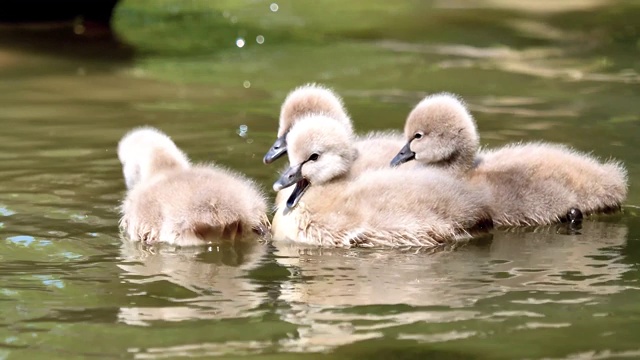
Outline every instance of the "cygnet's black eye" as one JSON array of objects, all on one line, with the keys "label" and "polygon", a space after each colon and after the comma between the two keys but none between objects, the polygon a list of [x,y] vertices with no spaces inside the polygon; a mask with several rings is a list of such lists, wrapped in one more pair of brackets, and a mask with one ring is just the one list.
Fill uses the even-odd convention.
[{"label": "cygnet's black eye", "polygon": [[319,154],[315,153],[314,153],[310,155],[309,160],[310,161],[315,161],[319,158]]},{"label": "cygnet's black eye", "polygon": [[420,139],[424,136],[423,132],[416,132],[414,136],[414,139]]}]

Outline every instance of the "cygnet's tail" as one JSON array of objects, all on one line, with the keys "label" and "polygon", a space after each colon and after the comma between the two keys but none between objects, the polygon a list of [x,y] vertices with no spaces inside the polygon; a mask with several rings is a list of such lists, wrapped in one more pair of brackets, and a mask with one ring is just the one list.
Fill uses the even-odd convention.
[{"label": "cygnet's tail", "polygon": [[585,183],[590,186],[584,192],[582,198],[578,199],[578,203],[575,207],[580,210],[586,215],[597,213],[611,213],[619,211],[627,196],[628,190],[628,183],[627,170],[621,162],[612,160],[603,163],[599,163],[595,161],[598,171],[592,173],[592,178]]},{"label": "cygnet's tail", "polygon": [[605,205],[610,208],[619,208],[626,199],[628,192],[628,177],[627,170],[621,162],[613,160],[609,160],[603,165],[606,170],[605,171],[608,176],[604,183],[609,193],[609,197],[605,201]]},{"label": "cygnet's tail", "polygon": [[193,236],[201,241],[231,240],[232,241],[237,240],[257,234],[262,237],[266,236],[269,232],[270,223],[265,213],[257,220],[250,219],[245,216],[226,210],[217,209],[214,205],[208,205],[206,209],[196,210],[188,214],[188,218],[181,223],[178,231],[184,236]]}]

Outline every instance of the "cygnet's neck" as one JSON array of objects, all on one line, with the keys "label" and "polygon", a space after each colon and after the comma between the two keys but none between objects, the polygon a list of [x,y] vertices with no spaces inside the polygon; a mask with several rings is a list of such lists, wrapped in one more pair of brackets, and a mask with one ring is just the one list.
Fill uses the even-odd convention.
[{"label": "cygnet's neck", "polygon": [[462,175],[469,171],[474,167],[475,153],[470,153],[466,152],[456,151],[447,158],[441,160],[437,162],[432,163],[429,165],[438,167],[448,172]]},{"label": "cygnet's neck", "polygon": [[157,148],[152,151],[149,156],[150,156],[149,162],[145,172],[143,174],[143,181],[150,179],[158,175],[171,171],[189,168],[188,162],[185,159],[177,158],[175,153],[162,148]]},{"label": "cygnet's neck", "polygon": [[355,147],[349,146],[345,155],[344,162],[345,160],[345,166],[340,168],[340,171],[333,171],[332,176],[328,178],[320,184],[327,184],[335,182],[340,181],[346,180],[356,176],[357,171],[355,171],[354,167],[357,163],[356,164],[357,160],[360,156],[359,151]]},{"label": "cygnet's neck", "polygon": [[348,150],[350,151],[349,158],[348,168],[347,172],[341,177],[351,177],[354,171],[354,166],[356,162],[361,155],[359,150],[356,148],[352,146],[350,146]]},{"label": "cygnet's neck", "polygon": [[474,168],[476,165],[476,161],[479,145],[477,140],[469,140],[459,147],[458,147],[446,157],[439,160],[428,163],[427,165],[439,168],[450,173],[458,175],[463,175]]}]

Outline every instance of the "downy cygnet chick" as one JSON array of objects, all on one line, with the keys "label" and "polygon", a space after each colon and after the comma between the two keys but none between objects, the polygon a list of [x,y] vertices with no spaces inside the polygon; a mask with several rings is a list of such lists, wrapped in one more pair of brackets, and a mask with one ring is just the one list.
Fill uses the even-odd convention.
[{"label": "downy cygnet chick", "polygon": [[[287,153],[287,135],[296,122],[303,118],[307,118],[311,115],[321,115],[336,120],[345,127],[348,132],[353,132],[353,126],[352,121],[344,105],[342,98],[332,90],[319,84],[306,84],[295,89],[288,94],[281,106],[277,139],[265,155],[263,160],[264,164],[270,164]],[[361,172],[376,168],[388,167],[387,158],[396,154],[405,142],[402,133],[394,131],[373,131],[356,138],[355,145],[361,152],[366,161],[361,161],[358,168],[353,170],[357,175]]]},{"label": "downy cygnet chick", "polygon": [[118,156],[121,162],[128,191],[121,207],[120,225],[127,237],[133,241],[142,241],[149,244],[162,242],[180,246],[201,245],[216,240],[242,238],[252,232],[264,235],[268,230],[269,223],[266,217],[266,204],[264,195],[254,182],[239,174],[214,165],[191,165],[186,155],[180,151],[168,136],[156,129],[149,127],[133,129],[120,140],[118,147]]},{"label": "downy cygnet chick", "polygon": [[352,122],[345,108],[342,100],[335,92],[328,88],[318,84],[310,83],[296,88],[289,93],[281,106],[277,135],[277,139],[264,156],[263,161],[266,164],[270,164],[282,156],[287,153],[287,143],[286,136],[292,127],[299,119],[312,114],[323,115],[339,121],[344,126],[350,131],[353,131]]},{"label": "downy cygnet chick", "polygon": [[414,159],[424,165],[443,169],[457,176],[486,187],[491,194],[492,217],[495,225],[514,226],[543,225],[567,220],[580,221],[583,213],[606,212],[619,209],[627,194],[627,176],[625,168],[617,161],[600,162],[593,157],[561,145],[538,142],[534,143],[519,143],[492,150],[479,151],[479,137],[474,119],[461,100],[451,94],[439,93],[425,98],[411,111],[406,121],[404,132],[408,142],[392,161],[392,166]]},{"label": "downy cygnet chick", "polygon": [[491,222],[485,192],[480,190],[437,169],[393,169],[389,167],[366,172],[357,177],[350,176],[350,170],[359,159],[361,154],[353,145],[353,135],[336,120],[320,115],[315,115],[298,121],[287,136],[290,166],[273,186],[275,191],[294,185],[284,209],[279,209],[273,220],[273,230],[274,240],[287,240],[326,247],[419,246],[432,247],[469,237],[470,233],[490,228]]},{"label": "downy cygnet chick", "polygon": [[[278,137],[273,145],[265,155],[263,160],[264,164],[270,164],[287,153],[287,135],[296,122],[303,118],[308,118],[313,115],[324,115],[316,119],[331,118],[339,122],[349,133],[353,133],[353,126],[352,121],[344,105],[342,98],[332,90],[319,84],[306,84],[292,90],[285,99],[281,107],[279,120]],[[351,176],[357,176],[362,173],[370,170],[388,167],[388,159],[393,156],[401,149],[405,142],[401,132],[388,132],[374,131],[356,138],[355,145],[361,155],[358,162],[354,165],[350,172]],[[282,208],[291,188],[277,193],[274,208]],[[408,164],[403,167],[413,167],[415,164]]]}]

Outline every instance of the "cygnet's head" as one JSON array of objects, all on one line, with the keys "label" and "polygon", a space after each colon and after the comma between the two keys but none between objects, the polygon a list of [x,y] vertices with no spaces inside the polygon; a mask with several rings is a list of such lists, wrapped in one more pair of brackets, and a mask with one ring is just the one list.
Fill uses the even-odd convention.
[{"label": "cygnet's head", "polygon": [[454,95],[446,93],[439,93],[427,97],[417,104],[407,117],[404,132],[408,142],[392,161],[390,165],[395,166],[414,159],[426,165],[432,165],[464,171],[471,167],[479,146],[479,138],[474,120],[462,101]]},{"label": "cygnet's head", "polygon": [[128,190],[132,188],[137,184],[148,179],[159,171],[177,168],[188,168],[190,165],[187,157],[166,134],[152,127],[141,127],[129,131],[120,141],[118,145],[118,157],[123,167],[123,173]]},{"label": "cygnet's head", "polygon": [[326,116],[337,120],[350,131],[353,131],[351,120],[340,97],[335,92],[328,88],[317,84],[307,84],[293,90],[288,94],[281,107],[279,122],[279,126],[277,134],[278,137],[272,146],[265,155],[263,161],[265,164],[269,164],[281,157],[287,152],[287,143],[286,136],[296,122],[300,119],[313,114]]},{"label": "cygnet's head", "polygon": [[277,191],[295,184],[296,187],[287,202],[287,207],[292,208],[297,204],[304,192],[309,186],[324,184],[347,173],[356,157],[356,151],[353,146],[353,133],[345,128],[339,121],[322,115],[312,115],[301,119],[292,128],[287,137],[290,166],[273,185],[274,190]]}]

